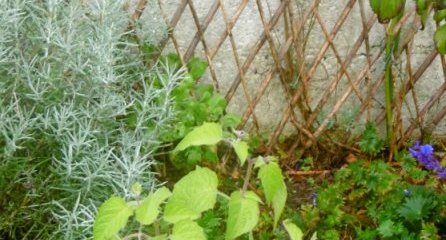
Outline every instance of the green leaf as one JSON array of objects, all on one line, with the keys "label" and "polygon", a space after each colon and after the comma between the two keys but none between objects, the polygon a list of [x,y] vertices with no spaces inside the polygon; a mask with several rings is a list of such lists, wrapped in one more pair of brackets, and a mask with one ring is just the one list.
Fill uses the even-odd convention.
[{"label": "green leaf", "polygon": [[380,7],[381,0],[370,0],[369,2],[373,12],[376,14],[378,14]]},{"label": "green leaf", "polygon": [[258,204],[260,200],[256,194],[252,192],[246,192],[243,197],[239,191],[236,191],[231,194],[231,198],[228,204],[229,208],[227,222],[227,226],[225,235],[225,239],[228,240],[234,239],[243,234],[251,231],[257,224],[259,217],[259,208]]},{"label": "green leaf", "polygon": [[418,14],[422,14],[425,10],[426,12],[427,6],[426,0],[416,0],[416,9]]},{"label": "green leaf", "polygon": [[391,237],[395,234],[394,229],[394,222],[391,220],[387,220],[380,224],[380,225],[377,229],[381,236],[386,237]]},{"label": "green leaf", "polygon": [[223,133],[221,125],[217,123],[209,123],[205,122],[200,126],[195,128],[184,137],[176,147],[173,151],[175,153],[183,150],[191,146],[208,145],[213,145],[219,142],[222,138]]},{"label": "green leaf", "polygon": [[187,66],[189,70],[189,72],[193,78],[194,79],[196,80],[200,78],[204,73],[208,65],[207,62],[204,61],[199,58],[195,57],[188,62]]},{"label": "green leaf", "polygon": [[317,235],[317,231],[316,233],[315,231],[310,239],[311,240],[317,240],[318,239]]},{"label": "green leaf", "polygon": [[241,124],[241,117],[237,115],[233,114],[225,114],[220,120],[220,122],[223,128],[227,128],[229,127],[236,128],[236,127],[240,122]]},{"label": "green leaf", "polygon": [[446,52],[446,25],[442,25],[436,30],[434,38],[436,45],[437,49],[441,54],[445,54]]},{"label": "green leaf", "polygon": [[174,224],[172,232],[172,234],[170,237],[171,240],[206,240],[206,237],[202,228],[195,222],[191,220],[183,220]]},{"label": "green leaf", "polygon": [[387,22],[401,13],[404,9],[405,4],[405,0],[381,0],[379,7],[378,18],[381,23],[385,23]]},{"label": "green leaf", "polygon": [[147,60],[153,59],[153,56],[157,54],[159,54],[160,50],[157,46],[151,44],[145,43],[143,44],[142,44],[141,48],[144,59]]},{"label": "green leaf", "polygon": [[238,139],[232,144],[232,145],[239,159],[241,167],[242,166],[243,166],[247,158],[249,153],[248,150],[249,148],[247,143]]},{"label": "green leaf", "polygon": [[168,240],[168,238],[167,234],[165,234],[156,236],[150,238],[150,240]]},{"label": "green leaf", "polygon": [[361,136],[361,139],[359,143],[360,149],[364,152],[373,155],[375,155],[384,149],[384,141],[380,139],[377,129],[375,124],[371,122],[367,122],[365,126],[365,128]]},{"label": "green leaf", "polygon": [[166,56],[162,56],[159,61],[168,66],[170,66],[176,68],[180,68],[182,64],[181,65],[181,61],[178,55],[179,54],[172,53],[170,53]]},{"label": "green leaf", "polygon": [[99,209],[93,228],[93,238],[96,240],[104,240],[108,239],[112,237],[119,232],[122,228],[126,226],[128,219],[133,213],[132,208],[128,207],[124,199],[119,197],[113,196],[102,204]]},{"label": "green leaf", "polygon": [[416,196],[414,197],[408,198],[404,204],[397,209],[398,214],[402,217],[406,219],[408,221],[413,221],[422,220],[432,207],[434,206],[431,199],[420,196]]},{"label": "green leaf", "polygon": [[433,17],[436,22],[440,22],[445,19],[446,19],[446,10],[438,10],[440,11],[435,11],[434,17]]},{"label": "green leaf", "polygon": [[170,197],[172,193],[166,187],[162,187],[144,199],[141,205],[137,207],[135,211],[136,219],[139,222],[144,225],[149,225],[153,223],[156,219],[158,217],[159,211],[159,205],[165,201],[166,199]]},{"label": "green leaf", "polygon": [[286,219],[283,223],[285,228],[289,235],[291,240],[302,240],[303,238],[303,234],[302,230],[293,223],[292,222],[290,219]]},{"label": "green leaf", "polygon": [[270,162],[266,165],[261,166],[258,174],[258,178],[260,178],[263,189],[264,190],[267,203],[272,205],[274,212],[274,228],[276,227],[279,219],[284,209],[287,197],[287,192],[285,182],[284,183],[282,172],[279,166],[276,162]]},{"label": "green leaf", "polygon": [[164,216],[164,220],[171,223],[175,223],[185,219],[189,219],[193,220],[199,218],[202,212],[212,208],[216,201],[218,180],[216,174],[208,168],[202,168],[197,165],[196,169],[185,176],[175,184],[173,192],[165,207]]}]

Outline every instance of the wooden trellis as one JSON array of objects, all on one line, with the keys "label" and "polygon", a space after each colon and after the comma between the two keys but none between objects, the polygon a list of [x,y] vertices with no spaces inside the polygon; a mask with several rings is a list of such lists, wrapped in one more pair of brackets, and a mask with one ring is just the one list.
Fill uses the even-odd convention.
[{"label": "wooden trellis", "polygon": [[[259,0],[240,0],[237,7],[229,13],[224,0],[208,0],[209,9],[206,15],[199,16],[193,0],[180,0],[174,14],[169,16],[164,10],[162,0],[157,1],[171,31],[168,38],[161,44],[164,48],[169,42],[174,46],[183,63],[191,59],[200,43],[209,66],[209,74],[214,84],[218,89],[222,77],[214,70],[218,67],[212,62],[225,41],[229,41],[236,65],[236,75],[225,94],[227,101],[231,102],[237,90],[242,88],[247,104],[242,114],[240,129],[245,128],[248,121],[258,128],[258,122],[255,110],[273,79],[279,79],[282,85],[283,93],[287,100],[285,108],[270,136],[266,151],[271,152],[278,143],[279,138],[287,124],[295,128],[295,140],[287,150],[290,155],[297,152],[302,155],[305,150],[311,147],[323,137],[331,134],[326,130],[332,119],[345,106],[348,99],[355,101],[360,105],[356,120],[367,119],[380,124],[385,118],[384,108],[373,114],[369,113],[376,95],[382,87],[384,73],[371,74],[372,69],[382,64],[384,47],[372,48],[369,37],[371,30],[379,24],[376,17],[369,9],[368,1],[358,0],[340,1],[332,4],[345,4],[343,10],[335,13],[336,21],[330,25],[325,22],[318,6],[322,0],[313,0],[307,3],[303,11],[296,12],[298,1],[282,0],[277,8],[271,10],[272,15],[266,16],[264,3]],[[441,106],[429,119],[425,116],[434,106],[438,107],[440,100],[446,89],[446,81],[434,89],[427,102],[420,104],[414,90],[422,76],[432,64],[436,58],[440,58],[444,73],[446,70],[446,63],[444,57],[439,55],[434,47],[418,66],[412,63],[412,43],[421,23],[413,7],[408,7],[396,30],[410,26],[401,39],[397,55],[405,59],[402,81],[395,90],[395,126],[399,145],[404,143],[417,130],[432,129],[441,122],[446,114],[446,105]],[[236,24],[247,24],[238,20],[250,1],[255,2],[263,28],[258,38],[249,48],[247,56],[242,60],[233,35],[233,30]],[[311,104],[309,87],[324,58],[329,54],[336,59],[338,71],[326,81],[326,88],[316,103]],[[342,54],[334,40],[349,17],[351,17],[353,8],[359,8],[362,30],[357,36],[349,36],[353,44],[346,54]],[[267,49],[274,62],[262,76],[262,80],[257,83],[254,91],[248,87],[246,74],[253,65],[254,60],[262,48]],[[306,60],[302,47],[304,41],[312,41],[303,37],[310,21],[319,28],[325,38],[312,61]],[[195,34],[187,46],[180,47],[176,27],[188,7],[192,15],[195,29]],[[211,44],[207,39],[208,27],[218,12],[223,16],[224,28],[211,30],[220,34],[216,41]],[[403,126],[401,119],[402,106],[410,100],[415,105],[416,117]],[[350,67],[360,53],[365,48],[366,64],[352,71]],[[347,142],[350,133],[346,133],[344,139],[332,140],[335,145],[354,151],[355,147]],[[329,112],[325,114],[323,119],[318,119],[322,110],[333,96],[335,92],[337,97]],[[296,89],[289,86],[289,72],[298,73],[299,84]],[[144,8],[146,1],[141,0],[133,19],[137,19]],[[283,40],[278,43],[273,32],[279,28],[283,30]],[[294,59],[305,59],[304,63],[296,64]]]}]

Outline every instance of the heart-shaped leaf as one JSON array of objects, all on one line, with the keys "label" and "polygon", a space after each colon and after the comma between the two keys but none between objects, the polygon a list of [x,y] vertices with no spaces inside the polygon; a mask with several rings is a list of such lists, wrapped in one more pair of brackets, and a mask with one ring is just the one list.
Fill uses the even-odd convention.
[{"label": "heart-shaped leaf", "polygon": [[239,140],[237,140],[233,143],[233,147],[239,159],[241,167],[242,166],[243,166],[247,158],[249,153],[248,150],[249,148],[247,143],[243,141]]},{"label": "heart-shaped leaf", "polygon": [[274,228],[276,227],[279,219],[284,209],[287,197],[287,192],[285,183],[283,179],[282,172],[279,166],[276,162],[269,162],[268,164],[261,166],[258,174],[258,178],[260,178],[263,189],[265,193],[266,201],[267,203],[272,205],[274,212]]},{"label": "heart-shaped leaf", "polygon": [[229,202],[229,211],[227,221],[227,227],[225,237],[226,240],[230,240],[234,239],[243,234],[251,231],[257,224],[259,217],[259,205],[260,200],[256,194],[252,192],[246,192],[244,196],[238,191],[236,191],[231,194],[231,198]]},{"label": "heart-shaped leaf", "polygon": [[133,213],[132,209],[126,204],[125,200],[119,197],[113,196],[102,204],[99,209],[93,228],[93,236],[94,240],[106,240],[112,237],[119,232],[122,228],[126,226],[128,219]]},{"label": "heart-shaped leaf", "polygon": [[172,195],[166,204],[164,214],[164,220],[171,223],[175,223],[187,219],[193,220],[199,218],[202,212],[212,208],[216,201],[218,180],[216,174],[208,168],[202,168],[197,165],[196,169],[185,176],[175,184]]},{"label": "heart-shaped leaf", "polygon": [[291,240],[302,240],[303,238],[303,234],[302,230],[293,223],[292,222],[290,219],[288,219],[284,221],[283,224],[290,237]]},{"label": "heart-shaped leaf", "polygon": [[200,126],[195,128],[185,136],[175,148],[172,153],[175,153],[181,151],[191,146],[209,145],[213,145],[219,142],[223,137],[223,133],[221,125],[217,123],[209,123],[205,122]]},{"label": "heart-shaped leaf", "polygon": [[140,222],[141,224],[145,225],[149,225],[153,223],[156,219],[158,217],[160,204],[164,202],[167,198],[171,196],[171,194],[170,190],[165,187],[162,187],[144,199],[141,205],[136,208],[135,213],[136,220]]}]

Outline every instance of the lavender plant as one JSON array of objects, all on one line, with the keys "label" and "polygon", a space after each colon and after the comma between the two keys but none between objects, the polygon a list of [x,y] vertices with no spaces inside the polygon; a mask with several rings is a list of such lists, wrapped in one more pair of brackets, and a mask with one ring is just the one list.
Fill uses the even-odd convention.
[{"label": "lavender plant", "polygon": [[[113,194],[128,198],[131,194],[131,186],[136,182],[145,183],[145,188],[152,189],[157,184],[150,169],[154,162],[152,156],[159,146],[159,135],[175,114],[171,107],[171,92],[184,77],[184,71],[174,69],[167,65],[156,65],[152,70],[145,67],[137,45],[127,40],[133,32],[128,31],[128,15],[123,9],[124,0],[112,1],[99,0],[81,1],[47,0],[42,1],[18,0],[0,1],[0,239],[91,239],[91,232],[98,205]],[[126,123],[130,109],[138,109],[132,113],[135,125],[130,129]]]}]

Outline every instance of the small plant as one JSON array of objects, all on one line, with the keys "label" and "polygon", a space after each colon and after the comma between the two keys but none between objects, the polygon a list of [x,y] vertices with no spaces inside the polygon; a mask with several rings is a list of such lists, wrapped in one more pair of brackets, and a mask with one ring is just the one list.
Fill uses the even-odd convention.
[{"label": "small plant", "polygon": [[[401,29],[396,27],[403,16],[405,10],[406,0],[369,0],[371,8],[377,16],[380,23],[386,24],[388,23],[386,31],[385,64],[384,81],[385,103],[386,116],[387,144],[390,148],[390,154],[398,155],[397,149],[393,149],[395,143],[393,111],[394,105],[393,101],[394,93],[394,71],[392,66],[395,61],[394,54],[398,56]],[[444,20],[446,20],[446,5],[444,0],[415,0],[418,15],[420,15],[423,28],[432,9],[434,9],[434,19],[438,27],[433,37],[434,38],[437,50],[442,54],[446,54],[446,24],[444,24]]]},{"label": "small plant", "polygon": [[[336,172],[332,183],[324,182],[317,192],[316,201],[302,206],[300,213],[303,220],[303,228],[308,235],[316,231],[322,239],[341,239],[347,236],[352,236],[356,239],[441,239],[445,233],[441,231],[446,218],[446,196],[438,179],[429,177],[426,172],[416,167],[416,161],[406,153],[402,152],[398,158],[403,169],[395,169],[385,162],[376,160],[371,162],[357,161]],[[425,185],[418,185],[414,183],[421,183]]]},{"label": "small plant", "polygon": [[[240,121],[240,117],[230,114],[225,114],[225,110],[227,103],[223,95],[215,92],[213,86],[209,84],[197,83],[204,73],[207,68],[207,63],[199,58],[193,57],[187,64],[187,71],[185,79],[173,90],[172,94],[173,102],[172,107],[176,113],[175,118],[169,125],[162,129],[161,140],[167,144],[176,144],[195,128],[206,122],[220,122],[225,131],[225,135],[230,134],[232,128],[235,128]],[[204,145],[193,146],[169,156],[172,163],[178,168],[192,169],[203,160],[213,163],[218,161],[216,150]],[[161,57],[161,62],[177,69],[181,69],[181,63],[178,55],[174,54],[169,54]],[[152,122],[148,124],[153,127],[157,122]],[[134,119],[132,115],[129,119]]]},{"label": "small plant", "polygon": [[[103,203],[99,210],[94,227],[94,239],[121,239],[118,234],[127,224],[129,218],[133,216],[138,225],[136,232],[131,229],[123,239],[139,238],[162,239],[205,239],[212,238],[215,236],[206,236],[206,229],[199,225],[199,221],[206,227],[213,227],[211,223],[203,223],[202,218],[212,219],[216,217],[207,212],[216,206],[218,196],[222,197],[227,210],[226,222],[224,236],[226,240],[234,239],[246,234],[252,237],[256,226],[258,224],[261,210],[259,205],[264,203],[257,193],[248,189],[253,168],[259,168],[258,175],[267,206],[272,208],[272,223],[274,230],[277,226],[286,203],[287,193],[280,166],[271,158],[248,159],[248,144],[240,139],[232,139],[231,142],[241,167],[247,162],[247,172],[242,188],[234,191],[228,196],[224,193],[218,191],[218,178],[215,172],[207,168],[196,166],[195,170],[190,172],[175,184],[172,192],[165,187],[160,188],[143,199],[140,199],[141,189],[137,183],[134,188],[134,200],[127,201],[123,198],[114,196]],[[206,123],[193,129],[173,150],[173,155],[192,146],[209,145],[214,145],[223,140],[223,130],[219,123]],[[293,240],[302,239],[302,231],[288,219],[282,223]],[[160,213],[160,205],[166,200],[161,217],[157,217]]]},{"label": "small plant", "polygon": [[365,153],[372,155],[370,156],[375,156],[384,149],[384,142],[379,136],[376,127],[373,123],[370,122],[366,123],[365,128],[361,136],[361,141],[360,139],[359,145],[360,149]]}]

